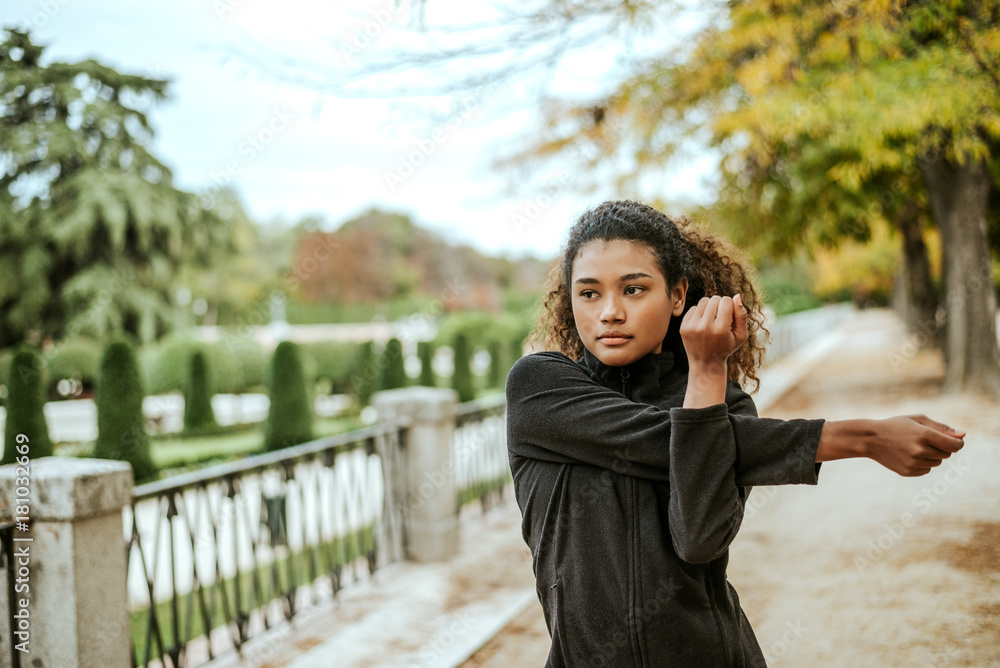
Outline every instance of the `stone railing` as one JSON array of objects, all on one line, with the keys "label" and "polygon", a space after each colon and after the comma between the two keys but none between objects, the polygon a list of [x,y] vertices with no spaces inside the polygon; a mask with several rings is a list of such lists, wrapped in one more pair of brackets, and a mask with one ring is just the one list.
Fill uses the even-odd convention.
[{"label": "stone railing", "polygon": [[[11,656],[22,664],[66,667],[195,666],[232,651],[245,656],[244,647],[251,636],[293,618],[298,611],[329,596],[383,564],[404,559],[427,561],[446,560],[457,552],[462,501],[481,500],[485,509],[507,483],[503,397],[459,405],[452,390],[416,387],[377,393],[373,399],[380,423],[369,428],[135,487],[128,464],[103,460],[45,457],[30,463],[29,528],[21,539],[30,551],[24,607],[13,599],[14,573],[0,569],[0,666]],[[13,465],[0,467],[0,517],[12,519],[21,478]],[[31,654],[12,652],[18,622],[13,611],[27,609]],[[9,545],[13,529],[4,523],[0,535]],[[7,569],[16,562],[4,552]]]}]

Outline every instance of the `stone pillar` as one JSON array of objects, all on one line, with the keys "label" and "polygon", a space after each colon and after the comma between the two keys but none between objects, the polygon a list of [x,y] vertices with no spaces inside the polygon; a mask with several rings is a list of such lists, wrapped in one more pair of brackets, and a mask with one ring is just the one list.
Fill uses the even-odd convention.
[{"label": "stone pillar", "polygon": [[[31,460],[27,477],[23,468],[12,465],[0,466],[0,518],[14,518],[15,506],[25,482],[29,488],[28,532],[15,531],[15,537],[32,539],[14,543],[15,553],[26,551],[28,592],[16,595],[28,599],[30,654],[22,654],[21,665],[42,668],[85,668],[93,666],[120,668],[130,667],[130,645],[126,585],[126,546],[123,531],[122,510],[130,501],[133,484],[131,467],[127,463],[94,459],[47,457]],[[15,557],[15,573],[20,563]]]},{"label": "stone pillar", "polygon": [[407,435],[402,460],[404,471],[400,476],[387,476],[386,484],[387,490],[394,479],[404,488],[394,490],[395,503],[401,506],[405,528],[407,557],[420,561],[438,561],[448,559],[458,552],[458,514],[454,470],[451,454],[457,414],[457,395],[453,390],[423,387],[413,387],[378,392],[371,399],[381,421],[404,417],[413,421]]}]

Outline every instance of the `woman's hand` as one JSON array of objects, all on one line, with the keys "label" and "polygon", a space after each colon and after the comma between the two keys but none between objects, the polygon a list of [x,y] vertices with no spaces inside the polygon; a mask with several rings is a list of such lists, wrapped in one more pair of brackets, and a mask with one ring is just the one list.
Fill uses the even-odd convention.
[{"label": "woman's hand", "polygon": [[724,364],[730,355],[738,349],[748,338],[747,313],[740,294],[734,297],[704,297],[684,315],[680,328],[680,332],[690,364]]},{"label": "woman's hand", "polygon": [[922,415],[910,415],[878,420],[843,420],[824,423],[816,458],[817,462],[852,457],[868,457],[902,476],[920,476],[926,474],[964,446],[965,431],[952,428]]},{"label": "woman's hand", "polygon": [[747,314],[740,295],[731,298],[716,296],[710,298],[704,297],[685,314],[679,329],[689,363],[689,374],[684,406],[689,408],[702,407],[724,402],[728,374],[727,359],[748,339]]},{"label": "woman's hand", "polygon": [[869,440],[868,457],[903,476],[920,476],[926,474],[964,446],[965,431],[955,429],[922,415],[912,415],[889,418],[881,421],[881,428],[873,439]]}]

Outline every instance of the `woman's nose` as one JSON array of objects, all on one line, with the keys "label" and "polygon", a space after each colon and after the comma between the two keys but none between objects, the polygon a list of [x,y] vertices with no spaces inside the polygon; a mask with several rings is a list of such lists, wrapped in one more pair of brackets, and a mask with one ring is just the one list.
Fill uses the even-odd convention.
[{"label": "woman's nose", "polygon": [[620,322],[624,320],[624,311],[620,301],[609,296],[602,304],[601,317],[601,322]]}]

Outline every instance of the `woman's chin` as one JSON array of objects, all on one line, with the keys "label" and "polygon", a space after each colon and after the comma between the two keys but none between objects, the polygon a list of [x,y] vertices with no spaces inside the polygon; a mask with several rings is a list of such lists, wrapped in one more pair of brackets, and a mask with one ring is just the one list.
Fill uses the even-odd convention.
[{"label": "woman's chin", "polygon": [[616,367],[621,366],[627,366],[643,356],[637,355],[635,351],[618,348],[605,348],[602,350],[592,351],[597,358],[603,363],[608,366]]}]

